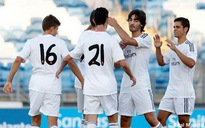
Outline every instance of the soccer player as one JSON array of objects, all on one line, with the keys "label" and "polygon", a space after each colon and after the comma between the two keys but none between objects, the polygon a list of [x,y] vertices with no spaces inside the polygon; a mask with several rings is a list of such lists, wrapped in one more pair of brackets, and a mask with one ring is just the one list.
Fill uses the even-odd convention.
[{"label": "soccer player", "polygon": [[118,113],[117,106],[118,108],[117,97],[117,84],[114,73],[113,68],[114,70],[114,63],[119,62],[122,67],[132,81],[129,86],[135,85],[136,81],[135,77],[132,74],[124,58],[123,52],[118,43],[116,39],[112,37],[105,31],[107,27],[108,23],[108,9],[102,7],[95,9],[94,20],[96,26],[96,30],[91,32],[87,35],[81,38],[81,39],[74,49],[64,60],[66,62],[73,58],[79,59],[82,54],[84,54],[85,66],[85,80],[83,94],[84,92],[84,114],[88,114],[88,121],[87,128],[97,128],[97,115],[102,113],[104,109],[108,119],[110,128],[118,128]]},{"label": "soccer player", "polygon": [[[43,35],[30,39],[25,43],[24,47],[15,60],[12,67],[6,83],[3,89],[5,93],[12,93],[12,80],[20,65],[22,63],[29,59],[33,67],[32,74],[29,85],[29,90],[30,106],[29,115],[32,116],[32,124],[31,128],[40,128],[41,120],[41,112],[48,117],[48,124],[50,128],[58,128],[57,123],[57,119],[59,115],[60,104],[61,84],[61,79],[56,77],[56,71],[60,68],[62,60],[69,52],[64,41],[56,37],[57,32],[59,27],[61,23],[56,17],[52,15],[47,15],[43,20],[42,26],[43,30]],[[72,60],[68,63],[73,66],[70,67],[76,76],[78,77],[82,84],[84,80],[76,64]]]},{"label": "soccer player", "polygon": [[[84,106],[84,97],[83,93],[82,86],[78,78],[75,78],[75,82],[74,86],[76,91],[77,97],[77,105],[78,111],[79,113],[83,113]],[[95,23],[93,22],[94,18],[94,14],[95,10],[93,10],[90,15],[90,23],[91,23],[89,27],[84,31],[81,34],[79,38],[79,42],[83,36],[84,38],[84,35],[89,33],[91,31],[95,30]],[[84,55],[82,55],[78,64],[78,66],[83,76],[84,76],[85,72],[84,69],[85,71],[84,62]],[[84,114],[83,114],[83,118],[81,124],[81,128],[86,128],[87,124],[87,116]]]},{"label": "soccer player", "polygon": [[120,26],[114,18],[110,18],[109,21],[109,25],[113,26],[121,38],[122,39],[121,46],[123,48],[124,54],[126,61],[130,67],[130,68],[137,80],[137,81],[136,85],[132,87],[130,86],[131,82],[127,74],[123,74],[120,93],[119,98],[119,113],[121,116],[121,127],[124,127],[129,128],[131,125],[132,116],[136,116],[136,112],[139,115],[144,115],[147,121],[150,125],[151,127],[158,128],[163,127],[157,119],[154,113],[155,109],[153,101],[153,97],[148,69],[149,59],[152,52],[152,40],[150,36],[146,33],[144,33],[144,28],[146,24],[146,14],[141,10],[136,9],[134,10],[133,10],[129,13],[128,18],[129,29],[132,33],[132,37],[129,37],[129,36]]},{"label": "soccer player", "polygon": [[179,17],[174,20],[174,34],[177,39],[178,39],[176,44],[172,41],[168,39],[166,40],[167,44],[167,45],[170,49],[164,56],[162,55],[161,50],[162,43],[159,35],[155,35],[154,40],[154,44],[156,48],[156,53],[158,64],[161,66],[165,66],[163,65],[169,64],[170,67],[169,80],[168,86],[164,96],[161,101],[159,107],[158,118],[160,122],[161,122],[163,126],[166,126],[166,121],[168,117],[172,114],[174,114],[178,115],[180,125],[184,128],[190,128],[189,120],[192,113],[194,109],[195,99],[195,93],[193,85],[193,78],[195,67],[197,56],[197,50],[194,44],[189,41],[186,36],[189,30],[190,26],[189,20],[183,17]]}]

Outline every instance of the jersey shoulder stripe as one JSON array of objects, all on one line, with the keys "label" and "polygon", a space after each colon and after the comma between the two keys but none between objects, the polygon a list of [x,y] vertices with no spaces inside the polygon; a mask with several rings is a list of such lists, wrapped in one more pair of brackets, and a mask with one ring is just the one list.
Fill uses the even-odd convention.
[{"label": "jersey shoulder stripe", "polygon": [[147,33],[143,33],[140,37],[143,39],[149,35]]},{"label": "jersey shoulder stripe", "polygon": [[192,52],[194,52],[194,44],[187,40],[185,43],[186,44],[190,45],[189,46],[189,50]]}]

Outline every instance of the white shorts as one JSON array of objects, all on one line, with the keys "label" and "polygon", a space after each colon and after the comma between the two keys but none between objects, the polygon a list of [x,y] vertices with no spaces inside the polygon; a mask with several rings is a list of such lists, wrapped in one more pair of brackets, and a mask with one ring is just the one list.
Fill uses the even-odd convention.
[{"label": "white shorts", "polygon": [[60,102],[60,94],[50,94],[46,93],[38,92],[31,90],[29,92],[30,103],[30,107],[29,114],[30,116],[34,116],[38,115],[42,113],[47,116],[52,116],[57,117],[59,116]]},{"label": "white shorts", "polygon": [[142,90],[134,92],[128,93],[120,93],[119,98],[119,113],[120,115],[129,116],[135,116],[136,114],[141,115],[151,112],[153,112],[155,111],[155,107],[153,101],[153,95],[151,89],[145,89],[147,90]]},{"label": "white shorts", "polygon": [[83,113],[84,105],[84,97],[83,90],[79,88],[75,88],[77,96],[77,105],[78,111],[79,113]]},{"label": "white shorts", "polygon": [[193,98],[162,98],[162,99],[159,106],[159,110],[162,110],[170,112],[173,114],[180,115],[191,115],[194,109],[195,99]]},{"label": "white shorts", "polygon": [[118,106],[117,98],[117,94],[111,94],[113,95],[100,96],[96,96],[84,95],[84,114],[102,114],[104,109],[107,116],[110,116],[118,112],[117,108]]}]

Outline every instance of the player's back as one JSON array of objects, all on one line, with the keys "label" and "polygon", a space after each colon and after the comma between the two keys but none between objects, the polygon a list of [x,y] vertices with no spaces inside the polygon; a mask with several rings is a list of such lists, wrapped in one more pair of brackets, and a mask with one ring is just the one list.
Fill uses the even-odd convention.
[{"label": "player's back", "polygon": [[29,89],[36,90],[36,91],[49,92],[53,93],[55,92],[60,93],[61,91],[60,82],[60,78],[59,80],[55,78],[55,74],[57,70],[58,70],[60,66],[62,61],[62,57],[64,57],[69,53],[66,46],[64,41],[58,38],[51,35],[42,35],[31,39],[27,41],[23,49],[20,54],[24,59],[29,58],[32,65],[33,66],[31,79],[30,82]]},{"label": "player's back", "polygon": [[123,55],[122,51],[118,44],[116,39],[113,39],[110,35],[105,32],[91,32],[93,33],[89,36],[85,37],[83,41],[84,45],[83,44],[83,49],[85,57],[85,81],[84,92],[85,94],[96,95],[106,95],[113,94],[117,92],[117,85],[113,70],[114,66],[114,62],[121,60]]},{"label": "player's back", "polygon": [[[67,53],[68,50],[67,49],[64,41],[60,39],[50,35],[41,35],[43,36],[39,36],[28,41],[28,42],[30,45],[31,52],[30,53],[30,61],[33,67],[33,74],[43,75],[50,74],[55,74],[56,72],[59,68],[61,64],[62,60],[62,56],[63,52]],[[64,49],[65,51],[61,51]]]}]

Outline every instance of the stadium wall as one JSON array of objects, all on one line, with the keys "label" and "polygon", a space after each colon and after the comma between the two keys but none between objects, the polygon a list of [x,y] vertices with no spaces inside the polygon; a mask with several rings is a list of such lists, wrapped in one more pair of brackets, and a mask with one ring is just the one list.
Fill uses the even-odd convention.
[{"label": "stadium wall", "polygon": [[[0,109],[0,128],[28,128],[30,125],[31,119],[28,115],[29,108],[23,108],[13,109],[9,108],[11,109]],[[59,128],[78,128],[80,127],[81,119],[81,114],[79,113],[78,112],[76,108],[61,108],[60,111],[59,119],[58,120]],[[204,128],[205,126],[205,109],[199,109],[199,108],[194,110],[194,112],[191,117],[190,121],[190,125],[194,128]],[[132,128],[149,128],[148,124],[143,116],[137,116],[133,118]],[[167,122],[167,128],[179,128],[180,125],[178,124],[176,116],[172,115],[173,116],[170,116]],[[107,117],[103,114],[99,116],[98,121],[98,128],[108,128],[108,122]],[[41,128],[48,128],[46,116],[43,116]]]}]

